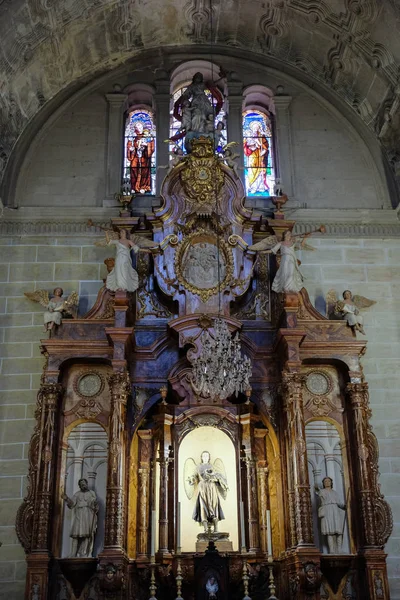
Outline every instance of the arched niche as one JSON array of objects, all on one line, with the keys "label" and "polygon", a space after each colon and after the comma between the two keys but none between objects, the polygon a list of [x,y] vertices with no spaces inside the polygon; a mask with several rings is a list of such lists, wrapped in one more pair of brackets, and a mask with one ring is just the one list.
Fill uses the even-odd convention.
[{"label": "arched niche", "polygon": [[[100,424],[92,421],[83,421],[67,429],[64,438],[62,462],[64,466],[64,477],[61,494],[65,494],[71,499],[79,489],[78,483],[81,478],[87,479],[89,489],[94,491],[98,503],[97,524],[96,532],[94,537],[93,556],[97,556],[102,550],[104,543],[105,509],[106,499],[107,465],[108,441],[107,434]],[[60,554],[62,558],[71,557],[72,547],[70,533],[74,517],[74,509],[69,509],[64,501],[63,506],[62,531],[62,540]]]},{"label": "arched niche", "polygon": [[204,531],[201,525],[193,520],[193,513],[198,492],[194,493],[193,497],[190,501],[185,493],[184,476],[184,467],[187,459],[192,458],[196,464],[200,463],[202,451],[209,451],[212,464],[218,458],[223,461],[227,476],[228,490],[226,500],[220,499],[222,509],[224,513],[225,519],[219,523],[219,531],[229,532],[229,538],[232,543],[234,552],[239,549],[238,520],[239,520],[238,503],[237,456],[233,442],[225,432],[217,428],[205,425],[194,429],[188,432],[179,445],[178,452],[177,484],[178,500],[181,504],[181,546],[183,552],[195,552],[197,535]]},{"label": "arched niche", "polygon": [[[200,59],[183,62],[171,72],[170,81],[171,94],[180,87],[189,84],[195,72],[202,72],[205,81],[210,80],[215,81],[221,78],[219,65],[209,60],[198,60]],[[222,89],[223,93],[226,90]]]},{"label": "arched niche", "polygon": [[326,536],[321,533],[321,515],[318,514],[320,502],[314,487],[322,488],[324,477],[330,477],[333,482],[333,488],[337,493],[341,502],[347,506],[343,514],[343,543],[341,553],[346,554],[351,553],[350,522],[348,483],[346,459],[342,450],[343,446],[342,441],[343,435],[337,424],[331,419],[321,419],[310,420],[305,427],[306,434],[307,454],[313,517],[314,538],[317,545],[323,553],[329,553]]}]

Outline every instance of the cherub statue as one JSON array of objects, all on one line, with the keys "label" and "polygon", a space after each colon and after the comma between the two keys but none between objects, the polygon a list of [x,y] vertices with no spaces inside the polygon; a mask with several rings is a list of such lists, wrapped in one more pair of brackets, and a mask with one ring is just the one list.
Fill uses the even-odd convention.
[{"label": "cherub statue", "polygon": [[225,518],[220,501],[220,497],[225,500],[228,491],[227,479],[224,465],[221,459],[217,458],[212,465],[209,451],[203,451],[201,455],[201,462],[197,465],[193,458],[189,458],[185,461],[184,470],[184,485],[186,494],[189,500],[191,500],[196,490],[197,493],[196,500],[192,518],[204,527],[205,534],[208,530],[208,522],[213,523],[215,534],[218,530],[218,522]]},{"label": "cherub statue", "polygon": [[351,290],[345,290],[342,295],[344,300],[338,300],[335,290],[331,289],[328,293],[326,298],[327,306],[327,313],[329,318],[345,320],[352,329],[365,335],[364,326],[364,319],[360,314],[360,310],[368,308],[377,302],[358,295],[353,296]]},{"label": "cherub statue", "polygon": [[231,142],[227,144],[222,148],[222,159],[233,171],[236,177],[239,177],[238,170],[238,166],[235,160],[240,157],[239,153],[235,153],[232,147],[239,144],[236,142]]},{"label": "cherub statue", "polygon": [[[133,233],[128,233],[125,229],[121,229],[117,232],[113,230],[102,228],[106,233],[105,239],[95,243],[98,246],[116,245],[116,254],[114,268],[108,273],[106,281],[106,288],[111,291],[124,290],[130,292],[135,292],[139,285],[139,280],[137,272],[132,266],[131,249],[136,253],[140,251],[157,253],[160,249],[160,244]],[[89,226],[94,224],[89,220]]]},{"label": "cherub statue", "polygon": [[44,320],[45,332],[53,330],[54,327],[61,325],[63,313],[69,314],[73,317],[76,316],[76,312],[79,300],[78,294],[76,292],[72,292],[67,299],[63,299],[63,289],[60,287],[56,287],[53,292],[53,296],[50,300],[47,290],[37,290],[33,292],[25,292],[24,295],[31,300],[40,303],[46,310],[44,313]]},{"label": "cherub statue", "polygon": [[185,156],[182,148],[178,146],[177,146],[169,153],[172,158],[170,164],[170,168],[176,167],[180,164],[182,160]]}]

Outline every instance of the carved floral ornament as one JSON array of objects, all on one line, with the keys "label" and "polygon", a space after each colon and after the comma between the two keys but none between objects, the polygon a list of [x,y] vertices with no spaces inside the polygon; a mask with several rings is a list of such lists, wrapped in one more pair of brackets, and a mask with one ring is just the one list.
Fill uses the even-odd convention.
[{"label": "carved floral ornament", "polygon": [[83,371],[78,374],[74,381],[73,386],[75,393],[82,398],[87,398],[100,395],[104,388],[105,382],[104,377],[96,371]]},{"label": "carved floral ornament", "polygon": [[322,370],[314,370],[308,373],[305,378],[305,386],[310,396],[305,406],[314,416],[323,416],[338,408],[331,396],[334,387],[332,379],[326,370],[320,369]]},{"label": "carved floral ornament", "polygon": [[215,234],[201,227],[196,231],[186,236],[177,246],[175,256],[175,270],[178,281],[185,289],[200,296],[204,303],[212,296],[230,285],[232,279],[234,266],[232,251],[230,247],[224,240],[218,239]]}]

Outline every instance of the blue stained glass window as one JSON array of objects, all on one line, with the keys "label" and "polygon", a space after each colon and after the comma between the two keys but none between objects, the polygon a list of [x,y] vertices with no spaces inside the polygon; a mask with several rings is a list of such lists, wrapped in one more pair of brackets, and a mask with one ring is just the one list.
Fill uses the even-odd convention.
[{"label": "blue stained glass window", "polygon": [[271,122],[267,114],[257,110],[248,110],[243,113],[243,138],[245,177],[246,194],[249,196],[272,196],[274,192],[275,176],[274,172]]},{"label": "blue stained glass window", "polygon": [[125,130],[124,157],[124,176],[123,187],[127,190],[129,187],[132,194],[154,194],[156,181],[156,130],[154,122],[153,113],[145,109],[133,109],[127,116]]}]

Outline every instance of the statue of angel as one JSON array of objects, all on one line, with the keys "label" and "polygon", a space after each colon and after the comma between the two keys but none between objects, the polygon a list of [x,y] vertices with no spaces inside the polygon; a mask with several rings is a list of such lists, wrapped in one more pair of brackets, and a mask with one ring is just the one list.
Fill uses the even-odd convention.
[{"label": "statue of angel", "polygon": [[76,312],[79,300],[78,294],[76,292],[72,292],[67,299],[63,299],[63,289],[60,287],[56,287],[53,292],[53,296],[50,300],[47,290],[37,290],[33,292],[25,292],[24,295],[31,300],[40,303],[46,310],[44,313],[44,320],[45,332],[50,331],[61,324],[63,313],[69,314],[73,317],[76,316]]},{"label": "statue of angel", "polygon": [[301,236],[300,245],[294,238],[290,230],[283,231],[282,241],[279,241],[275,235],[269,236],[257,243],[247,247],[247,250],[251,251],[264,253],[269,252],[276,254],[280,251],[280,263],[276,274],[272,284],[272,290],[277,293],[284,292],[298,292],[302,289],[304,278],[299,268],[299,263],[296,256],[295,250],[299,248],[314,250],[314,248],[305,244],[305,239],[311,234],[305,234]]},{"label": "statue of angel", "polygon": [[[159,244],[136,234],[129,233],[124,229],[120,229],[119,232],[103,228],[106,235],[105,240],[96,243],[97,246],[116,245],[116,254],[114,267],[108,274],[106,281],[106,288],[112,291],[123,290],[133,292],[138,288],[139,284],[138,274],[132,265],[131,256],[131,249],[136,253],[140,251],[149,252],[157,252],[161,249]],[[88,224],[92,225],[90,220]]]},{"label": "statue of angel", "polygon": [[329,318],[345,320],[350,327],[355,331],[358,331],[364,335],[365,333],[363,326],[364,320],[361,314],[360,316],[360,310],[368,308],[377,302],[358,295],[353,295],[350,290],[345,290],[342,295],[344,300],[338,300],[335,290],[331,289],[328,293],[326,298],[327,306],[327,313]]},{"label": "statue of angel", "polygon": [[185,461],[184,470],[184,485],[186,494],[189,500],[191,500],[195,492],[197,493],[195,505],[193,512],[192,518],[204,527],[205,534],[207,533],[209,521],[213,524],[214,529],[214,533],[218,532],[218,522],[225,518],[220,501],[220,497],[225,500],[229,489],[227,483],[226,473],[223,461],[217,458],[212,465],[210,454],[206,449],[201,455],[201,462],[197,465],[193,458],[189,458]]}]

